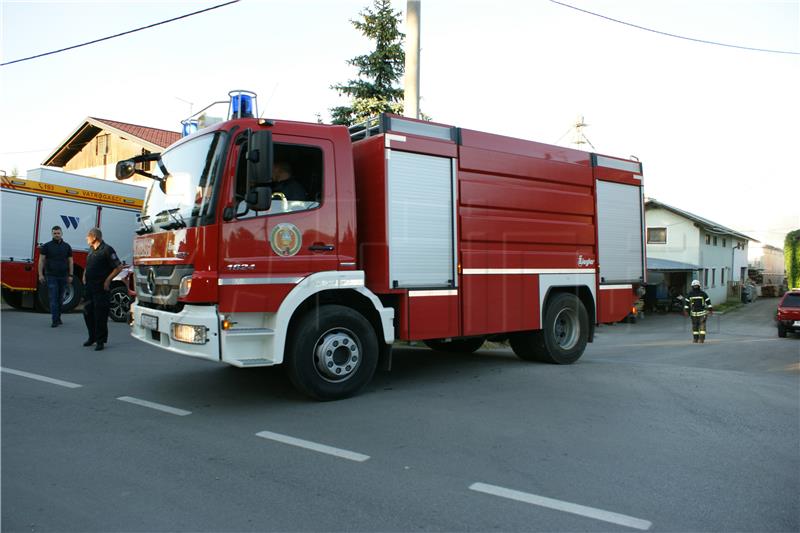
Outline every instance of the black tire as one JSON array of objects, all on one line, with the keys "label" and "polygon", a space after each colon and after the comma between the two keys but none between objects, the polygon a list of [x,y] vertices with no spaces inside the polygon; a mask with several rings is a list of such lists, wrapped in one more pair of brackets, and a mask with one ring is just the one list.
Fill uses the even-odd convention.
[{"label": "black tire", "polygon": [[123,285],[119,285],[112,287],[109,298],[110,302],[109,312],[109,316],[114,322],[127,323],[129,318],[130,306],[133,300],[128,293],[128,289]]},{"label": "black tire", "polygon": [[290,331],[287,346],[285,365],[290,380],[299,391],[317,400],[326,401],[347,398],[359,392],[372,378],[377,367],[379,352],[376,334],[371,325],[361,314],[350,308],[339,305],[327,305],[303,315]]},{"label": "black tire", "polygon": [[545,310],[542,330],[519,333],[512,336],[511,341],[512,349],[517,356],[525,360],[535,360],[555,364],[571,364],[578,360],[584,352],[588,339],[589,328],[588,313],[579,298],[573,294],[561,293],[550,299]]},{"label": "black tire", "polygon": [[513,351],[520,359],[528,361],[536,361],[545,362],[546,358],[545,349],[542,332],[541,330],[535,330],[512,334],[509,340]]},{"label": "black tire", "polygon": [[423,342],[432,350],[451,353],[472,353],[478,350],[484,343],[485,339],[481,337],[469,338],[455,339],[450,341],[440,340],[427,340]]},{"label": "black tire", "polygon": [[778,331],[778,336],[781,338],[786,338],[787,336],[787,331],[785,327],[779,324],[777,327]]},{"label": "black tire", "polygon": [[23,291],[14,291],[10,289],[6,288],[2,288],[2,298],[4,302],[10,306],[15,309],[22,309],[23,307],[22,303]]},{"label": "black tire", "polygon": [[[62,305],[62,313],[67,313],[73,310],[80,304],[82,297],[83,285],[79,277],[74,276],[71,284],[67,284]],[[46,283],[39,283],[37,291],[34,300],[34,306],[37,311],[45,313],[50,312],[49,295],[48,287]]]}]

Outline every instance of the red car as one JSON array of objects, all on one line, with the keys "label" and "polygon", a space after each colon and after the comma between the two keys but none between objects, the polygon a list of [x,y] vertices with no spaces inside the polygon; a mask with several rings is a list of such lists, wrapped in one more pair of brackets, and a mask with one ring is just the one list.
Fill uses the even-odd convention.
[{"label": "red car", "polygon": [[777,325],[779,337],[786,337],[787,332],[800,332],[800,290],[796,289],[785,293],[778,306],[777,313]]}]

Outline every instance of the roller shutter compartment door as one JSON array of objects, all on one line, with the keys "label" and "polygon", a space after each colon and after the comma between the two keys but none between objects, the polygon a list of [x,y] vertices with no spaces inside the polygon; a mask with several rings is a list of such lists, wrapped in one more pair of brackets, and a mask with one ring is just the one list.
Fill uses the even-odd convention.
[{"label": "roller shutter compartment door", "polygon": [[393,288],[438,287],[454,287],[454,253],[453,166],[450,158],[394,151],[388,153],[388,226],[390,282]]},{"label": "roller shutter compartment door", "polygon": [[637,186],[598,181],[597,187],[598,234],[599,262],[601,283],[638,282],[643,281],[643,254],[641,189]]},{"label": "roller shutter compartment door", "polygon": [[24,262],[33,260],[34,233],[36,206],[36,197],[11,192],[3,190],[1,194],[0,210],[1,216],[2,235],[0,239],[2,246],[2,259]]}]

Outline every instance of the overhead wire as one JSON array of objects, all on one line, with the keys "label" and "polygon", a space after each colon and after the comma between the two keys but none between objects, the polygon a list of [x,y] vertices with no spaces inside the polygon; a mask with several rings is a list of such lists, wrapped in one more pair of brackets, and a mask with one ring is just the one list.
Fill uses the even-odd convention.
[{"label": "overhead wire", "polygon": [[203,13],[233,4],[241,0],[232,0],[225,3],[214,6],[155,23],[116,34],[60,49],[2,63],[0,63],[0,66],[6,66],[31,60],[55,54],[101,42],[155,27]]},{"label": "overhead wire", "polygon": [[594,16],[631,27],[665,36],[696,42],[700,43],[752,51],[781,54],[794,55],[800,55],[800,52],[759,48],[719,42],[680,35],[653,29],[617,19],[581,8],[556,0],[550,0],[552,3]]}]

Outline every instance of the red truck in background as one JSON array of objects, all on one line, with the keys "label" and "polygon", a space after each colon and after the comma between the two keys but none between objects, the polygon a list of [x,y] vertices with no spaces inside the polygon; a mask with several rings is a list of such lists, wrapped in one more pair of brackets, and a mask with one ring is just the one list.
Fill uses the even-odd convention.
[{"label": "red truck in background", "polygon": [[[291,382],[301,391],[321,401],[354,395],[370,381],[381,359],[388,360],[395,340],[422,341],[435,350],[475,351],[487,339],[507,339],[519,358],[561,364],[576,362],[592,339],[596,324],[620,321],[629,314],[645,280],[643,229],[642,172],[640,162],[390,115],[354,128],[247,117],[244,104],[232,105],[233,117],[182,139],[164,152],[118,163],[117,176],[122,180],[138,171],[135,165],[147,158],[159,161],[133,248],[137,297],[132,309],[132,335],[143,342],[182,354],[243,367],[286,365]],[[282,193],[272,165],[288,167],[305,192],[301,197]]]},{"label": "red truck in background", "polygon": [[[14,308],[31,307],[43,312],[49,311],[49,301],[46,284],[38,283],[39,246],[51,240],[51,228],[57,225],[61,227],[64,239],[73,248],[74,274],[72,284],[66,289],[62,306],[64,312],[72,311],[80,302],[82,294],[82,275],[85,268],[88,249],[86,234],[93,227],[100,227],[106,240],[114,247],[122,261],[130,263],[132,258],[132,235],[138,226],[137,219],[142,207],[146,190],[142,187],[73,174],[47,168],[28,170],[27,178],[3,177],[0,181],[0,203],[2,215],[2,237],[0,244],[2,260],[1,280],[3,301]],[[112,289],[125,283],[114,281]]]}]

